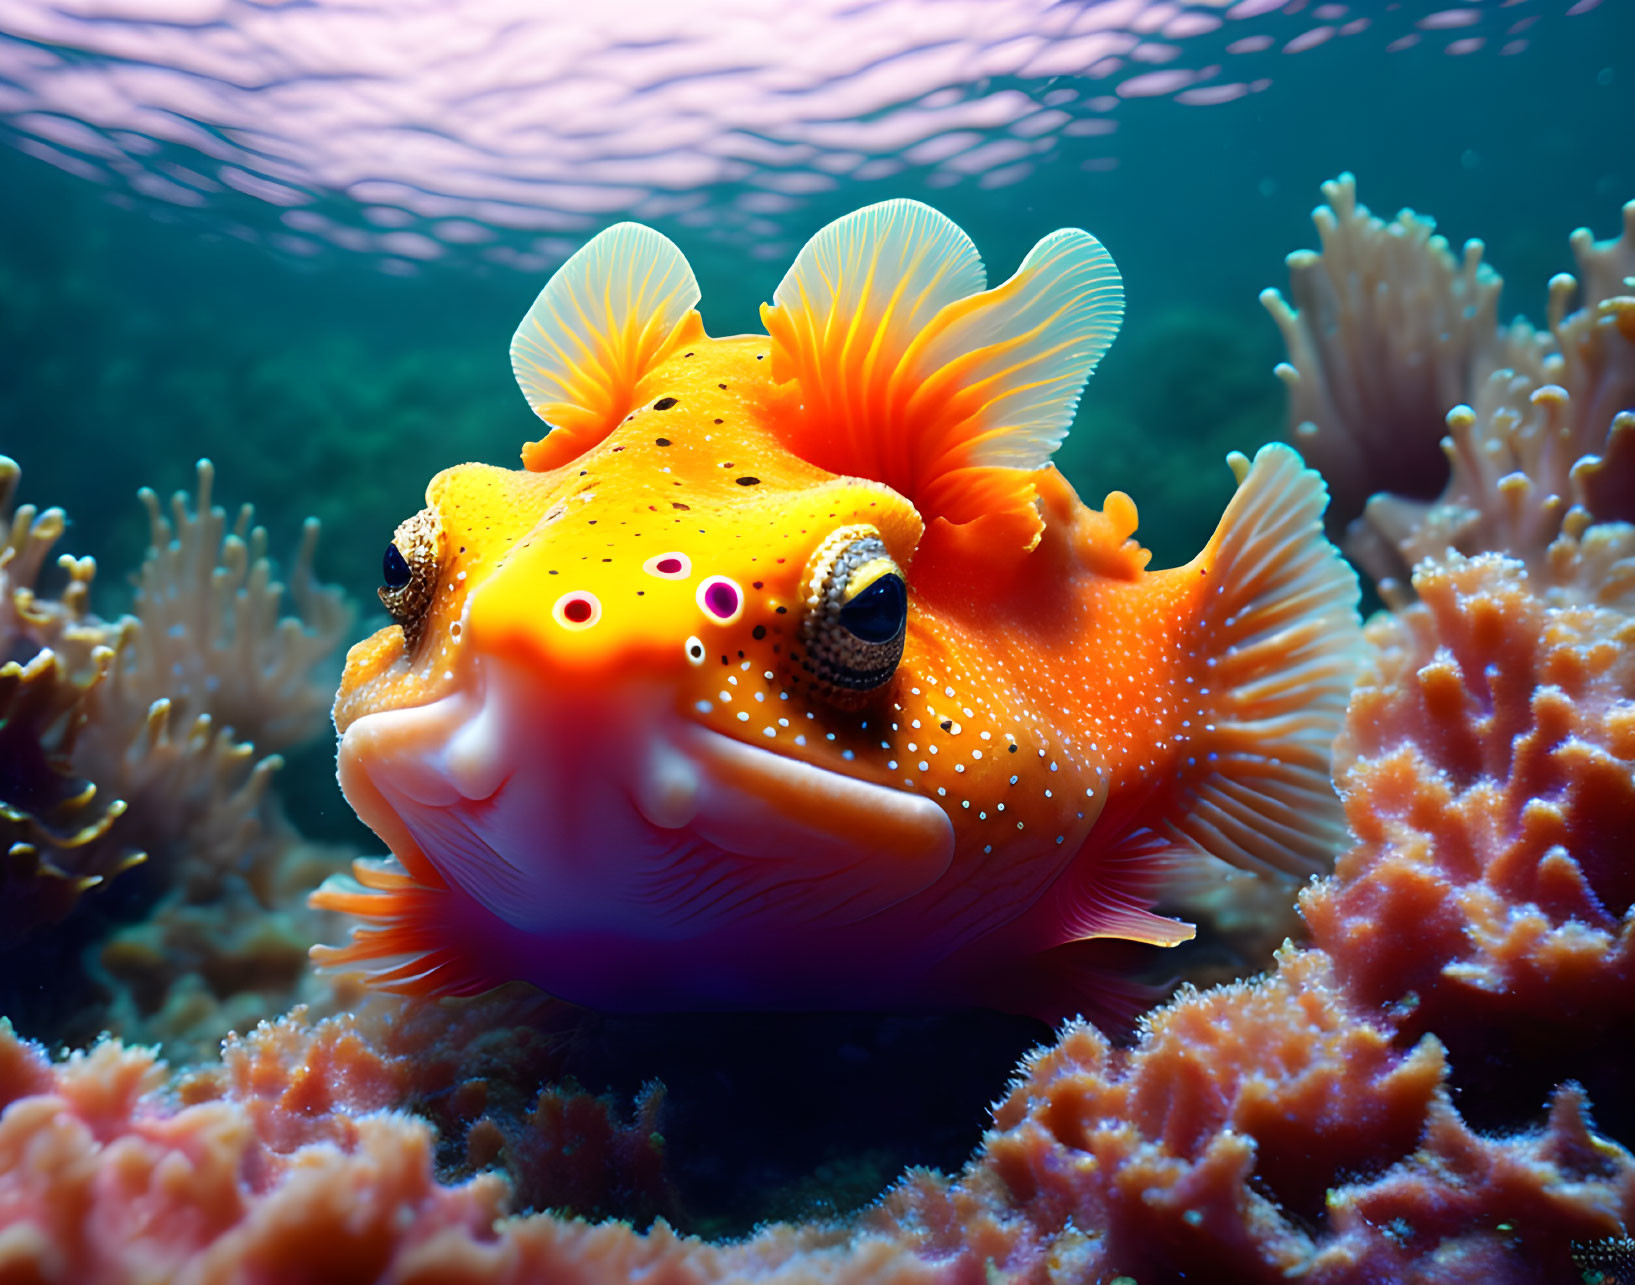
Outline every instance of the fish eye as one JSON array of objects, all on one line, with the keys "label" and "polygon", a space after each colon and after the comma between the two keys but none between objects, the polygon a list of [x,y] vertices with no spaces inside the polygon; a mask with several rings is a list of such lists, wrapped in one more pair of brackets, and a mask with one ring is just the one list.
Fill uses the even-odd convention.
[{"label": "fish eye", "polygon": [[886,571],[880,574],[841,606],[838,621],[851,633],[866,643],[879,644],[888,643],[902,633],[906,624],[907,600],[906,586],[901,576],[893,571]]},{"label": "fish eye", "polygon": [[386,550],[382,562],[382,586],[378,592],[379,600],[403,631],[406,651],[413,651],[423,631],[435,588],[441,556],[441,524],[436,509],[426,508],[400,524]]},{"label": "fish eye", "polygon": [[389,590],[401,589],[407,586],[412,578],[412,570],[395,543],[390,543],[387,548],[383,557],[382,578],[384,587]]},{"label": "fish eye", "polygon": [[906,635],[908,600],[906,581],[874,527],[859,525],[840,528],[821,544],[810,561],[803,584],[806,606],[802,628],[807,650],[803,663],[817,686],[843,702],[877,690],[889,681],[901,659]]}]

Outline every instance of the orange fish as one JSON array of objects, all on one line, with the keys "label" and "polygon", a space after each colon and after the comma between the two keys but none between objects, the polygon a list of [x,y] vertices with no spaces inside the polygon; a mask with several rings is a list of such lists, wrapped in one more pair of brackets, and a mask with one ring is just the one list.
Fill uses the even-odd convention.
[{"label": "orange fish", "polygon": [[471,993],[520,977],[570,1001],[611,1009],[860,1007],[977,1001],[1036,1010],[1072,952],[1100,938],[1174,946],[1194,930],[1151,909],[1171,880],[1204,864],[1300,874],[1320,867],[1344,833],[1328,761],[1360,656],[1356,579],[1322,533],[1323,482],[1282,444],[1230,459],[1240,484],[1209,544],[1185,567],[1150,572],[1126,494],[1088,509],[1051,464],[1087,378],[1112,341],[1124,311],[1121,278],[1105,248],[1083,230],[1052,233],[995,289],[966,234],[929,207],[899,199],[840,218],[807,243],[761,313],[767,334],[710,339],[695,309],[700,289],[678,248],[650,228],[622,223],[590,241],[553,276],[517,330],[510,356],[523,393],[550,431],[523,449],[523,471],[467,463],[438,474],[385,553],[383,600],[395,622],[352,649],[335,709],[342,789],[396,860],[365,862],[315,894],[315,904],[363,918],[347,947],[314,949],[323,964],[368,967],[377,986],[416,993]]}]

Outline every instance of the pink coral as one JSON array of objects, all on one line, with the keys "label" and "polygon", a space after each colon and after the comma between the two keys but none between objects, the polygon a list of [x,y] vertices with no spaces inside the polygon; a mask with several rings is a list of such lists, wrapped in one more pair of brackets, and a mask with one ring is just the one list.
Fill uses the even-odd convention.
[{"label": "pink coral", "polygon": [[[745,1242],[718,1246],[675,1236],[661,1220],[648,1234],[537,1215],[501,1223],[509,1189],[491,1173],[448,1187],[434,1178],[432,1130],[394,1109],[440,1079],[451,1062],[423,1042],[440,1028],[439,1048],[459,1048],[476,1013],[428,1023],[424,1011],[397,1032],[344,1018],[307,1026],[298,1014],[229,1041],[221,1066],[166,1085],[152,1054],[107,1043],[56,1066],[0,1028],[0,1277],[95,1284],[149,1280],[516,1282],[551,1279],[762,1280],[980,1281],[990,1269],[1017,1280],[1096,1279],[1129,1272],[1148,1280],[1228,1269],[1233,1280],[1355,1280],[1543,1282],[1569,1279],[1571,1243],[1616,1234],[1635,1217],[1635,1158],[1593,1134],[1576,1091],[1558,1093],[1547,1127],[1499,1141],[1472,1132],[1448,1099],[1444,1053],[1432,1037],[1399,1051],[1385,1022],[1358,1014],[1320,951],[1286,951],[1267,980],[1185,995],[1151,1016],[1136,1048],[1121,1051],[1082,1022],[1025,1063],[977,1157],[956,1181],[915,1173],[852,1224],[766,1227]],[[573,1125],[581,1141],[607,1137],[596,1123]],[[557,1110],[549,1094],[534,1117]]]}]

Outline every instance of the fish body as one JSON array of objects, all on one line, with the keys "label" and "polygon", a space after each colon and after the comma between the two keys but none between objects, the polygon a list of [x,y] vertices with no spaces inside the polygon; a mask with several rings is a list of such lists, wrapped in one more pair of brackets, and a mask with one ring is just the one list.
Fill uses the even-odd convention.
[{"label": "fish body", "polygon": [[614,1009],[864,1007],[972,1001],[1039,1008],[1061,961],[1098,939],[1175,945],[1193,930],[1150,909],[1171,880],[1208,862],[1297,873],[1319,866],[1341,833],[1326,760],[1357,665],[1356,581],[1321,533],[1322,484],[1286,446],[1234,461],[1241,483],[1211,543],[1187,566],[1149,571],[1128,496],[1087,508],[1048,460],[1122,314],[1122,285],[1103,247],[1081,231],[1047,237],[1009,281],[991,291],[964,234],[927,207],[899,201],[857,212],[816,235],[763,311],[768,334],[710,339],[693,307],[699,292],[678,250],[652,230],[619,224],[563,265],[519,328],[511,355],[523,392],[552,430],[526,447],[521,471],[468,463],[438,474],[386,553],[384,599],[396,622],[352,649],[335,710],[343,791],[394,854],[320,890],[315,902],[363,918],[349,946],[314,950],[326,964],[369,967],[377,985],[422,993],[470,993],[518,977],[578,1003]]}]

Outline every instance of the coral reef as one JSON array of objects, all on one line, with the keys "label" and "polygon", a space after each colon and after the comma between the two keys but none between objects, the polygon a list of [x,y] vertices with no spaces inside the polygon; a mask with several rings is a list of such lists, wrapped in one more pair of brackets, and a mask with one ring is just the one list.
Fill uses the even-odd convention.
[{"label": "coral reef", "polygon": [[151,1052],[108,1042],[59,1064],[0,1029],[0,1278],[97,1281],[257,1279],[514,1282],[563,1277],[589,1282],[715,1279],[933,1281],[1108,1279],[1119,1273],[1155,1280],[1228,1269],[1233,1280],[1353,1280],[1542,1282],[1575,1279],[1571,1247],[1619,1235],[1635,1216],[1635,1158],[1593,1133],[1578,1089],[1558,1090],[1544,1126],[1497,1140],[1472,1131],[1450,1101],[1443,1050],[1432,1036],[1400,1050],[1386,1024],[1355,1009],[1321,952],[1287,950],[1268,979],[1186,994],[1150,1016],[1137,1047],[1123,1051],[1082,1022],[1025,1063],[977,1157],[955,1181],[915,1171],[858,1220],[770,1226],[739,1243],[716,1245],[674,1235],[661,1219],[649,1233],[538,1214],[498,1223],[527,1187],[487,1172],[439,1182],[433,1128],[403,1108],[479,1116],[467,1134],[466,1171],[502,1138],[554,1200],[592,1208],[615,1183],[662,1194],[662,1146],[651,1140],[651,1098],[622,1126],[597,1102],[547,1089],[527,1116],[489,1124],[486,1078],[472,1075],[471,1057],[495,1071],[528,1063],[528,1050],[462,1053],[488,1012],[444,1008],[397,1025],[335,1017],[310,1026],[299,1013],[229,1040],[220,1066],[167,1083]]},{"label": "coral reef", "polygon": [[[1635,806],[1635,526],[1635,261],[1635,201],[1623,209],[1623,237],[1599,244],[1583,229],[1571,238],[1582,283],[1564,275],[1551,281],[1549,330],[1493,327],[1499,277],[1478,267],[1480,243],[1468,245],[1461,272],[1427,221],[1406,212],[1388,225],[1366,213],[1348,176],[1323,188],[1332,205],[1317,212],[1325,252],[1290,258],[1298,315],[1274,296],[1268,302],[1291,344],[1294,434],[1342,473],[1356,454],[1391,463],[1407,418],[1426,429],[1437,398],[1447,399],[1441,494],[1415,502],[1396,492],[1370,496],[1350,542],[1400,607],[1370,624],[1373,670],[1358,687],[1334,769],[1357,845],[1339,859],[1335,880],[1304,895],[1303,914],[1347,985],[1365,1005],[1392,1007],[1403,1039],[1432,1030],[1475,1075],[1459,1077],[1466,1109],[1504,1121],[1571,1075],[1587,1085],[1610,1126],[1626,1139],[1635,1120],[1617,1083],[1614,1053],[1635,1009],[1635,873],[1628,856]],[[1380,405],[1354,393],[1394,382],[1414,406]],[[1412,379],[1396,368],[1419,362]]]},{"label": "coral reef", "polygon": [[[228,1040],[223,1057],[171,1074],[150,1053],[110,1040],[57,1060],[0,1025],[0,1279],[119,1283],[142,1281],[586,1282],[1114,1280],[1576,1283],[1626,1266],[1635,1211],[1635,1125],[1620,1075],[1632,1005],[1635,881],[1628,855],[1635,796],[1635,324],[1635,206],[1619,242],[1573,238],[1583,285],[1557,280],[1548,332],[1495,327],[1497,284],[1473,249],[1456,262],[1421,219],[1371,220],[1345,179],[1328,187],[1324,255],[1295,258],[1297,314],[1276,303],[1291,344],[1292,420],[1316,461],[1348,478],[1356,555],[1381,575],[1393,610],[1369,624],[1372,659],[1353,700],[1334,769],[1353,839],[1334,870],[1299,897],[1310,940],[1280,949],[1265,976],[1182,992],[1145,1016],[1127,1044],[1074,1021],[1023,1062],[970,1162],[952,1176],[915,1168],[853,1218],[764,1225],[734,1243],[689,1238],[665,1117],[686,1105],[649,1088],[630,1112],[548,1078],[561,1060],[547,1026],[517,993],[431,1006],[341,992],[331,1002],[354,1012],[320,1018],[300,1010]],[[13,825],[32,825],[75,796],[82,739],[48,739],[33,731],[114,691],[113,661],[91,642],[53,667],[28,656],[0,679],[23,734]],[[189,932],[210,936],[201,901],[107,941],[102,960],[165,1012],[207,1002],[184,978],[209,976],[208,950],[186,955]],[[1,573],[32,585],[50,516],[19,512]],[[87,626],[81,575],[53,611],[60,637]],[[227,973],[277,969],[248,930]],[[656,1219],[647,1231],[550,1210]],[[267,906],[283,904],[281,884],[261,880]],[[20,619],[34,604],[6,595]]]},{"label": "coral reef", "polygon": [[[281,760],[270,751],[310,737],[325,724],[331,665],[352,613],[339,592],[317,585],[310,571],[316,526],[308,527],[290,579],[291,616],[265,553],[267,538],[244,508],[233,525],[211,502],[212,468],[201,461],[197,503],[176,495],[169,520],[147,491],[152,543],[137,580],[132,615],[106,620],[90,610],[95,566],[90,558],[60,557],[61,593],[42,592],[41,580],[67,522],[61,510],[23,506],[11,514],[0,562],[0,693],[0,837],[7,845],[0,927],[6,1012],[60,1038],[89,1039],[108,1023],[133,1036],[182,1034],[174,1024],[147,1031],[136,1020],[164,1007],[172,981],[208,985],[215,999],[261,991],[250,1020],[287,1008],[305,971],[300,953],[318,923],[298,897],[345,858],[305,846],[284,818],[268,786]],[[13,461],[0,458],[0,513],[9,511],[19,472]],[[105,984],[72,985],[88,946],[107,937],[91,966]],[[302,920],[278,951],[270,948],[280,914]],[[212,1010],[201,1038],[211,1045],[226,1029]],[[48,995],[35,982],[52,974]]]},{"label": "coral reef", "polygon": [[1616,1054],[1635,1015],[1635,876],[1629,846],[1635,815],[1635,616],[1610,605],[1552,605],[1518,560],[1487,554],[1424,562],[1412,580],[1421,604],[1370,625],[1376,663],[1357,691],[1335,771],[1358,844],[1340,858],[1332,883],[1306,893],[1303,909],[1316,941],[1332,955],[1348,988],[1365,1004],[1394,1010],[1403,1038],[1432,1030],[1476,1076],[1461,1080],[1466,1107],[1506,1119],[1567,1077],[1582,1080],[1623,1137],[1633,1124]]}]

